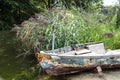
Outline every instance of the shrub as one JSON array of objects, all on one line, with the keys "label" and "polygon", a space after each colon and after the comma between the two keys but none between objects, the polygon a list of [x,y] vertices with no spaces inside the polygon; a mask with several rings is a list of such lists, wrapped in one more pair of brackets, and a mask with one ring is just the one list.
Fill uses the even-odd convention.
[{"label": "shrub", "polygon": [[[108,48],[114,49],[119,41],[118,35],[120,35],[120,34],[117,34],[115,27],[116,15],[112,15],[112,16],[111,20],[108,21],[107,19],[109,15],[105,15],[103,14],[99,11],[96,13],[90,13],[83,11],[72,10],[50,9],[52,10],[47,10],[42,13],[38,14],[36,14],[27,21],[25,21],[21,24],[22,28],[19,30],[17,34],[19,39],[26,45],[27,49],[32,49],[36,42],[37,42],[41,43],[39,45],[41,50],[46,50],[46,47],[48,47],[48,49],[51,49],[52,44],[52,40],[53,32],[56,34],[55,35],[55,48],[57,48],[67,46],[73,44],[85,43],[92,42],[96,42],[103,41],[105,44],[107,49]],[[110,38],[105,36],[104,33],[106,32],[112,32],[114,36]],[[114,41],[114,43],[112,44],[110,43]],[[54,27],[54,31],[53,30],[53,26]]]}]

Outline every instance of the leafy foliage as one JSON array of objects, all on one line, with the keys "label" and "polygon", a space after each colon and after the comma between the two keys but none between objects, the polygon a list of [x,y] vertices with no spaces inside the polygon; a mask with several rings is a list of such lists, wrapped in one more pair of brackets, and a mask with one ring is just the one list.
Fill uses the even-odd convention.
[{"label": "leafy foliage", "polygon": [[32,2],[29,0],[25,0],[21,1],[17,0],[0,0],[0,16],[1,14],[0,19],[0,27],[1,25],[0,30],[7,29],[9,29],[11,25],[12,26],[14,24],[19,24],[20,23],[25,19],[26,19],[33,14],[38,11],[36,7],[35,8],[35,3],[34,5],[32,0]]},{"label": "leafy foliage", "polygon": [[23,21],[27,19],[29,18],[27,17],[29,17],[35,13],[40,12],[38,11],[42,11],[42,9],[48,9],[58,6],[63,7],[61,6],[65,6],[65,7],[70,9],[71,6],[75,5],[76,7],[80,7],[84,9],[85,9],[89,8],[92,4],[97,3],[99,3],[103,0],[21,0],[23,1],[19,0],[0,0],[0,16],[1,14],[0,19],[0,30],[8,29],[12,28],[10,27],[14,25],[12,24],[19,24]]},{"label": "leafy foliage", "polygon": [[[51,49],[52,39],[53,31],[53,27],[54,25],[55,37],[55,48],[58,48],[66,46],[73,44],[85,43],[90,42],[95,42],[102,41],[105,43],[106,47],[111,49],[120,48],[120,46],[118,46],[120,39],[120,38],[117,37],[120,36],[119,31],[115,28],[116,24],[116,20],[117,16],[116,13],[114,14],[108,15],[112,12],[105,14],[104,14],[100,11],[98,9],[98,11],[94,13],[92,11],[92,13],[84,11],[70,10],[56,9],[52,9],[54,10],[48,10],[44,11],[44,13],[37,14],[33,17],[35,18],[30,18],[29,20],[24,22],[21,24],[22,28],[18,32],[18,38],[26,45],[27,49],[32,49],[38,41],[39,43],[40,49],[44,50]],[[109,44],[112,43],[114,44]],[[47,47],[49,48],[46,48]]]}]

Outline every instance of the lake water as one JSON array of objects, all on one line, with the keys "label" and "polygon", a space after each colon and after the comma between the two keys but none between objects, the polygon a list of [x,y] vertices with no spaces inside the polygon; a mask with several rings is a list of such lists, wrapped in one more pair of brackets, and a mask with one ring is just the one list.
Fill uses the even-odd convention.
[{"label": "lake water", "polygon": [[[15,37],[15,33],[8,31],[2,31],[4,32],[0,32],[0,80],[16,80],[18,79],[13,78],[17,75],[21,74],[21,72],[27,69],[31,66],[31,61],[28,60],[30,59],[25,58],[25,59],[22,57],[17,58],[16,56],[24,52],[23,51],[21,48],[21,44],[17,41]],[[38,74],[33,77],[36,79],[24,79],[24,78],[21,80],[120,80],[120,69],[114,69],[112,70],[107,70],[103,71],[103,75],[101,76],[98,74],[94,72],[86,72],[80,73],[69,75],[55,76],[57,77],[46,75],[48,74],[42,73]],[[23,73],[26,74],[28,73]]]}]

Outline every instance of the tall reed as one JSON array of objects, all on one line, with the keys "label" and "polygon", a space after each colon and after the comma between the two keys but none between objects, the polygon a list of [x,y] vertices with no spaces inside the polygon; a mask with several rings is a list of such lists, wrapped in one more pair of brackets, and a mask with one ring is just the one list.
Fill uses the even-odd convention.
[{"label": "tall reed", "polygon": [[[44,13],[37,14],[33,17],[31,17],[28,21],[24,21],[21,25],[22,26],[21,30],[18,31],[17,36],[18,34],[18,39],[20,40],[26,45],[27,49],[32,49],[36,42],[39,42],[39,48],[42,50],[51,49],[52,43],[53,28],[54,26],[55,38],[55,48],[58,48],[66,46],[73,44],[85,43],[92,42],[97,42],[102,41],[105,43],[105,47],[111,49],[120,48],[120,46],[117,44],[120,44],[120,37],[119,39],[120,34],[119,30],[115,28],[116,14],[113,14],[110,19],[112,20],[109,20],[109,15],[104,15],[106,14],[101,13],[101,11],[90,13],[84,11],[70,10],[64,10],[58,9],[54,10],[54,9],[52,10],[48,10],[44,11]],[[110,32],[112,36],[113,37],[110,37],[107,35],[104,34],[108,32],[108,33]],[[49,48],[46,48],[47,47]]]}]

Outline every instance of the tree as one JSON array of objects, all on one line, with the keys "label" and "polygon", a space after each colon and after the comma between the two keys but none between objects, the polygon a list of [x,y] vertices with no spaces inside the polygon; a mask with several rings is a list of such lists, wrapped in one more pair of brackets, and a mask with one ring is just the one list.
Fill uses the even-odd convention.
[{"label": "tree", "polygon": [[12,26],[12,24],[18,24],[22,22],[22,21],[26,19],[33,14],[38,11],[38,10],[35,5],[33,0],[0,0],[0,16],[1,14],[0,19],[0,30],[6,29],[10,29],[10,26]]},{"label": "tree", "polygon": [[72,5],[73,6],[76,5],[74,6],[79,7],[85,9],[89,8],[92,4],[97,3],[98,3],[103,0],[0,0],[0,16],[1,14],[0,19],[0,30],[6,29],[10,29],[13,24],[17,24],[21,23],[21,22],[29,17],[35,13],[41,10],[40,8],[47,9],[52,8],[60,4],[60,7],[62,3],[62,6],[66,6],[65,7],[70,9]]}]

